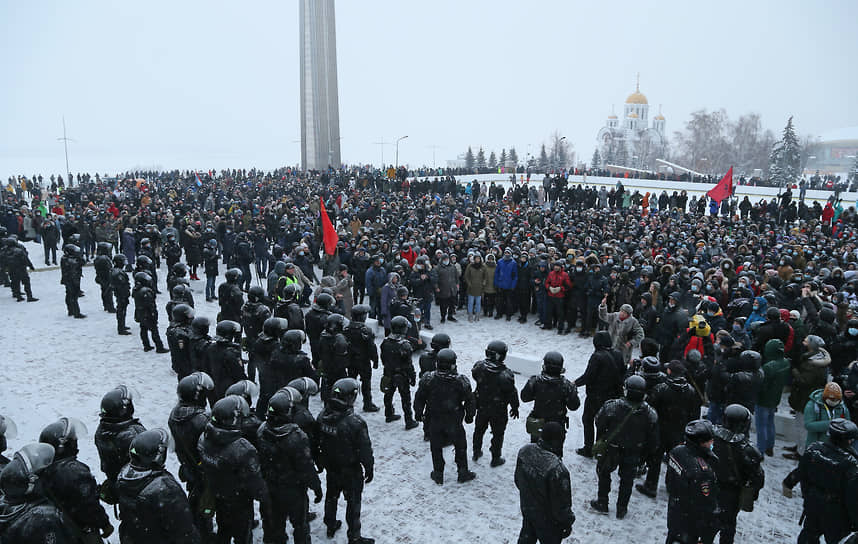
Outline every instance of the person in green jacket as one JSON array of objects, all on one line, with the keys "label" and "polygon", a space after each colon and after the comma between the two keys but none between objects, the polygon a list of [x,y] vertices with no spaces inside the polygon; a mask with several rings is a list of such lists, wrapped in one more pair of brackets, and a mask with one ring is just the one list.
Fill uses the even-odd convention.
[{"label": "person in green jacket", "polygon": [[784,343],[779,339],[772,339],[765,344],[764,353],[766,362],[762,367],[764,378],[758,396],[754,413],[757,438],[757,448],[768,456],[772,457],[776,431],[774,421],[774,416],[781,401],[782,394],[790,373],[790,363],[784,354]]},{"label": "person in green jacket", "polygon": [[838,418],[850,419],[850,415],[842,401],[842,390],[836,382],[829,382],[824,389],[818,389],[811,393],[810,398],[804,410],[804,422],[807,433],[806,447],[816,442],[825,440],[830,420]]}]

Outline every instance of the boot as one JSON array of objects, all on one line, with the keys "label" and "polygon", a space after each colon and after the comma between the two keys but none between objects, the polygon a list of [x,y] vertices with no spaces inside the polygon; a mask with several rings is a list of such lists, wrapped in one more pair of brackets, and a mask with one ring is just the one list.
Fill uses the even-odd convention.
[{"label": "boot", "polygon": [[401,415],[397,414],[386,415],[386,422],[388,423],[396,421],[400,419],[401,419]]},{"label": "boot", "polygon": [[79,313],[73,316],[75,317],[73,318],[78,319],[83,319],[87,317],[85,314],[81,314]]},{"label": "boot", "polygon": [[327,531],[327,537],[329,538],[333,538],[336,533],[342,526],[342,521],[337,519],[333,526],[328,526]]},{"label": "boot", "polygon": [[765,450],[766,457],[767,456],[772,457],[773,455],[773,448],[769,448]]},{"label": "boot", "polygon": [[451,322],[453,323],[457,323],[458,321],[454,316],[450,315],[447,319]]},{"label": "boot", "polygon": [[433,471],[430,473],[430,477],[436,484],[440,485],[443,485],[443,472]]},{"label": "boot", "polygon": [[483,453],[481,449],[475,449],[473,453],[472,460],[476,461],[482,457]]},{"label": "boot", "polygon": [[479,322],[480,320],[480,315],[477,313],[475,313],[474,316],[474,320],[475,322]]},{"label": "boot", "polygon": [[375,539],[360,536],[353,538],[349,539],[349,544],[375,544]]},{"label": "boot", "polygon": [[460,483],[465,483],[472,480],[476,478],[476,474],[474,472],[467,470],[463,471],[460,471],[458,475],[457,481]]},{"label": "boot", "polygon": [[149,352],[156,348],[154,348],[150,345],[144,345],[144,352]]},{"label": "boot", "polygon": [[418,422],[412,419],[410,421],[406,421],[405,428],[405,430],[410,430],[415,428],[419,426]]},{"label": "boot", "polygon": [[470,323],[474,322],[474,315],[472,314],[468,314],[468,322]]},{"label": "boot", "polygon": [[606,501],[592,500],[590,503],[591,508],[597,512],[603,514],[607,514],[609,511],[609,509]]},{"label": "boot", "polygon": [[628,510],[628,509],[627,505],[622,505],[618,504],[617,507],[616,514],[616,518],[620,520],[625,518],[627,514]]},{"label": "boot", "polygon": [[118,329],[118,335],[130,335],[133,333],[128,329]]},{"label": "boot", "polygon": [[31,295],[27,297],[26,301],[29,302],[36,302],[40,299],[34,297]]},{"label": "boot", "polygon": [[156,348],[156,353],[161,354],[168,353],[171,351],[163,346],[163,345]]},{"label": "boot", "polygon": [[649,487],[646,483],[642,484],[636,484],[635,489],[646,496],[655,499],[657,495],[657,490],[650,486]]},{"label": "boot", "polygon": [[491,459],[490,466],[493,467],[498,467],[502,465],[506,462],[504,458],[498,455],[499,456],[493,456],[492,461]]},{"label": "boot", "polygon": [[591,451],[590,448],[584,447],[576,449],[576,453],[581,456],[588,458],[592,458],[593,456]]},{"label": "boot", "polygon": [[363,409],[364,412],[377,412],[379,411],[379,407],[370,402],[371,403],[365,403]]}]

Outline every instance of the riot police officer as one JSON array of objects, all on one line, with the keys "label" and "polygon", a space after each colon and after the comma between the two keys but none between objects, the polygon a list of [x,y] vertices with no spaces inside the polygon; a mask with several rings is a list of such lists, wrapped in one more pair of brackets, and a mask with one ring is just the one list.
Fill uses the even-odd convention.
[{"label": "riot police officer", "polygon": [[311,444],[307,436],[293,420],[294,409],[301,403],[301,394],[293,388],[284,387],[269,399],[266,420],[258,430],[258,439],[261,470],[269,491],[269,496],[263,518],[264,541],[271,543],[286,543],[286,520],[290,520],[293,527],[293,537],[296,544],[309,544],[309,530],[307,489],[311,488],[314,492],[316,504],[322,500],[322,489],[311,452]]},{"label": "riot police officer", "polygon": [[326,318],[325,328],[320,337],[319,341],[320,363],[319,367],[321,398],[323,402],[326,402],[333,384],[340,379],[347,377],[349,361],[349,344],[344,334],[345,318],[339,314],[331,314]]},{"label": "riot police officer", "polygon": [[451,344],[451,338],[445,333],[438,333],[432,336],[430,343],[431,350],[421,354],[418,360],[419,372],[420,377],[429,372],[436,370],[437,360],[437,354],[441,349],[450,348]]},{"label": "riot police officer", "polygon": [[119,253],[113,256],[113,268],[110,275],[110,285],[116,299],[115,310],[116,308],[117,331],[119,335],[131,335],[131,330],[126,325],[126,314],[131,292],[130,280],[125,269],[127,262],[124,254]]},{"label": "riot police officer", "polygon": [[220,284],[218,288],[218,302],[220,307],[220,311],[217,316],[218,322],[227,320],[237,322],[241,322],[241,309],[244,303],[244,299],[242,291],[239,285],[242,278],[242,271],[236,268],[230,268],[225,273],[225,282]]},{"label": "riot police officer", "polygon": [[272,363],[273,354],[281,348],[280,338],[283,333],[287,331],[288,326],[285,319],[274,317],[270,317],[263,322],[262,330],[253,344],[252,353],[256,360],[259,376],[260,394],[257,404],[257,410],[263,417],[267,411],[267,401],[282,385],[279,383],[277,370]]},{"label": "riot police officer", "polygon": [[635,476],[640,461],[651,455],[658,448],[658,424],[656,412],[644,401],[646,390],[646,382],[641,376],[633,375],[625,379],[624,398],[608,400],[598,411],[595,418],[597,437],[605,446],[604,451],[597,453],[598,498],[590,503],[596,512],[608,513],[608,497],[611,485],[611,473],[619,468],[620,481],[616,509],[616,519],[622,519],[626,516]]},{"label": "riot police officer", "polygon": [[65,301],[67,308],[68,316],[72,316],[78,319],[86,318],[86,315],[82,314],[80,308],[78,300],[80,295],[80,285],[82,274],[83,259],[81,255],[81,251],[79,247],[73,244],[66,244],[63,249],[64,253],[60,263],[61,271],[61,284],[65,286]]},{"label": "riot police officer", "polygon": [[365,421],[352,411],[359,387],[355,379],[345,378],[334,383],[328,403],[318,417],[319,439],[318,465],[326,471],[325,511],[324,518],[328,537],[332,538],[343,524],[337,517],[338,498],[342,494],[346,501],[346,521],[348,525],[348,539],[350,544],[373,544],[375,540],[361,536],[361,522],[360,518],[363,487],[374,479],[374,459],[371,442]]},{"label": "riot police officer", "polygon": [[108,242],[98,242],[96,249],[97,255],[93,262],[96,274],[95,282],[100,286],[102,303],[104,311],[111,313],[115,313],[113,297],[113,293],[110,281],[113,264],[111,257],[112,249],[112,245]]},{"label": "riot police officer", "polygon": [[101,470],[106,476],[106,480],[100,485],[100,498],[108,504],[116,504],[117,499],[116,490],[116,480],[121,468],[129,462],[129,450],[132,440],[147,429],[134,417],[133,393],[126,385],[120,385],[105,394],[101,401],[100,416],[100,422],[95,432],[94,439],[100,460]]},{"label": "riot police officer", "polygon": [[383,340],[380,347],[383,368],[382,389],[384,396],[384,401],[386,421],[391,422],[399,420],[401,416],[395,413],[393,405],[393,394],[399,392],[403,412],[405,416],[405,426],[407,430],[417,427],[418,423],[413,419],[411,401],[411,393],[410,386],[416,385],[416,375],[412,360],[412,347],[405,335],[410,324],[406,318],[401,315],[391,319],[391,326],[392,334]]},{"label": "riot police officer", "polygon": [[254,350],[254,345],[259,335],[262,331],[264,322],[271,316],[271,312],[264,302],[265,297],[264,290],[261,286],[252,286],[248,293],[248,301],[243,306],[241,312],[241,323],[245,337],[245,342],[244,347],[248,354],[247,374],[250,381],[255,381],[256,377],[256,372],[258,364]]},{"label": "riot police officer", "polygon": [[[247,416],[242,417],[240,428],[242,433],[242,437],[249,441],[254,447],[258,447],[257,436],[257,432],[262,423],[262,421],[254,408],[253,400],[259,396],[259,389],[255,382],[248,380],[240,380],[229,387],[226,391],[225,396],[235,395],[243,397],[249,408],[249,412]],[[264,417],[264,413],[259,415]]]},{"label": "riot police officer", "polygon": [[465,376],[457,373],[455,351],[448,349],[443,349],[437,355],[437,370],[428,373],[422,377],[415,398],[414,408],[416,421],[423,421],[424,410],[429,416],[429,431],[433,470],[430,475],[431,479],[439,485],[443,484],[444,467],[443,448],[447,443],[452,442],[455,449],[455,461],[458,471],[458,483],[464,483],[475,478],[476,474],[468,469],[466,437],[462,419],[469,424],[473,422],[476,409],[469,379]]},{"label": "riot police officer", "polygon": [[242,363],[240,341],[241,332],[240,325],[233,321],[225,320],[219,322],[216,327],[214,340],[208,347],[208,368],[215,385],[213,393],[216,399],[224,398],[228,387],[238,381],[247,379]]},{"label": "riot police officer", "polygon": [[490,464],[494,468],[505,463],[505,459],[501,455],[505,431],[509,416],[515,419],[519,418],[519,400],[513,373],[504,363],[508,348],[506,344],[498,339],[489,343],[485,351],[486,359],[476,363],[471,372],[476,384],[476,414],[473,441],[473,457],[475,461],[482,456],[482,446],[484,434],[490,425],[492,434],[490,450],[492,457]]},{"label": "riot police officer", "polygon": [[166,336],[170,352],[173,370],[177,375],[179,381],[194,371],[190,355],[191,343],[190,339],[191,331],[191,324],[194,318],[194,310],[187,304],[178,304],[173,308],[171,321],[166,332]]},{"label": "riot police officer", "polygon": [[119,529],[120,539],[124,542],[167,542],[179,544],[195,544],[199,542],[199,534],[195,525],[188,499],[178,482],[165,468],[169,439],[168,433],[162,429],[152,429],[137,435],[131,443],[129,463],[122,469],[117,482],[121,523]]},{"label": "riot police officer", "polygon": [[[309,401],[310,397],[317,395],[319,390],[317,382],[308,377],[301,377],[289,382],[288,387],[292,388],[299,392],[301,396],[300,400],[293,408],[292,419],[309,438],[314,458],[318,456],[318,446],[319,440],[318,423],[316,419],[309,410]],[[316,517],[312,513],[311,517]]]},{"label": "riot police officer", "polygon": [[344,333],[348,341],[349,354],[348,375],[352,378],[360,377],[364,412],[378,412],[380,408],[372,402],[372,389],[371,380],[373,368],[378,368],[379,360],[378,352],[375,343],[375,333],[364,323],[371,310],[369,306],[364,304],[357,304],[352,309],[352,319],[344,329]]},{"label": "riot police officer", "polygon": [[[559,352],[551,351],[545,354],[543,358],[542,374],[530,378],[521,391],[520,396],[522,402],[534,402],[533,409],[528,417],[526,428],[531,437],[531,442],[537,442],[543,426],[547,421],[554,421],[562,424],[565,430],[568,426],[567,410],[577,410],[580,406],[580,400],[575,385],[564,377],[563,357]],[[565,431],[562,439],[565,441]]]},{"label": "riot police officer", "polygon": [[668,455],[666,479],[667,491],[669,495],[667,517],[668,533],[666,544],[694,544],[700,542],[711,544],[718,529],[717,511],[718,505],[718,486],[714,463],[718,462],[711,449],[714,438],[713,425],[707,420],[698,419],[689,423],[685,429],[685,443],[674,447]]},{"label": "riot police officer", "polygon": [[[201,316],[195,316],[191,323],[190,333],[189,337],[190,345],[189,354],[191,362],[191,368],[195,371],[199,371],[208,373],[210,371],[209,358],[209,351],[212,340],[209,335],[210,323],[209,317]],[[216,399],[213,399],[211,403],[213,405]],[[215,395],[212,391],[210,398]]]},{"label": "riot police officer", "polygon": [[172,316],[172,308],[179,304],[185,304],[194,309],[194,300],[189,286],[185,283],[178,283],[170,289],[171,299],[167,302],[166,307],[168,317]]},{"label": "riot police officer", "polygon": [[156,352],[160,354],[170,352],[163,345],[158,329],[158,312],[156,304],[154,287],[152,277],[144,272],[138,272],[134,274],[135,283],[133,294],[135,305],[135,320],[140,326],[140,337],[146,352],[153,350],[149,337],[150,333],[155,346]]},{"label": "riot police officer", "polygon": [[35,269],[28,255],[26,248],[18,242],[16,235],[10,235],[4,240],[6,248],[5,255],[6,265],[8,268],[13,297],[19,302],[25,300],[21,293],[21,285],[23,287],[27,302],[34,302],[39,300],[32,295],[30,278],[28,273],[28,269],[34,271]]},{"label": "riot police officer", "polygon": [[295,283],[285,284],[282,289],[278,291],[278,301],[273,312],[276,317],[281,317],[287,320],[289,325],[289,330],[296,329],[305,330],[305,323],[304,314],[298,302],[300,294],[300,287]]},{"label": "riot police officer", "polygon": [[310,309],[304,317],[306,333],[310,343],[312,362],[314,366],[318,366],[320,359],[319,340],[324,329],[327,318],[332,312],[331,310],[335,303],[334,297],[327,293],[320,293]]}]

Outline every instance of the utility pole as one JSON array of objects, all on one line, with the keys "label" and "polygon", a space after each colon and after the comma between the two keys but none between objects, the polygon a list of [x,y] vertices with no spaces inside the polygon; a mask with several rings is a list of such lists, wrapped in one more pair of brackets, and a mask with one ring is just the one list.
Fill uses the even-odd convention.
[{"label": "utility pole", "polygon": [[66,126],[65,121],[63,116],[63,138],[57,138],[58,141],[63,141],[64,145],[66,167],[67,173],[68,183],[68,187],[72,187],[73,183],[72,177],[70,171],[68,157],[68,150],[67,143],[74,140],[67,137],[66,130]]},{"label": "utility pole", "polygon": [[433,153],[433,170],[436,169],[436,149],[442,147],[437,145],[433,144],[428,146],[427,147],[432,149]]},{"label": "utility pole", "polygon": [[407,134],[406,136],[399,137],[396,141],[395,162],[395,169],[398,170],[398,154],[399,144],[401,140],[408,138]]},{"label": "utility pole", "polygon": [[383,137],[377,142],[373,142],[374,145],[379,145],[381,148],[381,166],[383,171],[385,169],[384,154],[384,146],[387,145],[391,144],[392,142],[385,142]]}]

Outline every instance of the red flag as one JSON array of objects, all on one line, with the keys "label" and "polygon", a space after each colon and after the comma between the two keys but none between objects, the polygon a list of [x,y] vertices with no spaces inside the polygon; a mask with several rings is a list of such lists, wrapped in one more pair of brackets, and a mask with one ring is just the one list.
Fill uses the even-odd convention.
[{"label": "red flag", "polygon": [[707,192],[707,195],[713,200],[720,204],[725,199],[731,195],[733,191],[733,178],[732,180],[733,167],[731,166],[727,172],[717,185]]},{"label": "red flag", "polygon": [[339,241],[338,235],[334,228],[326,211],[323,199],[320,196],[320,208],[322,224],[323,238],[325,253],[329,255],[335,254],[338,241]]}]

